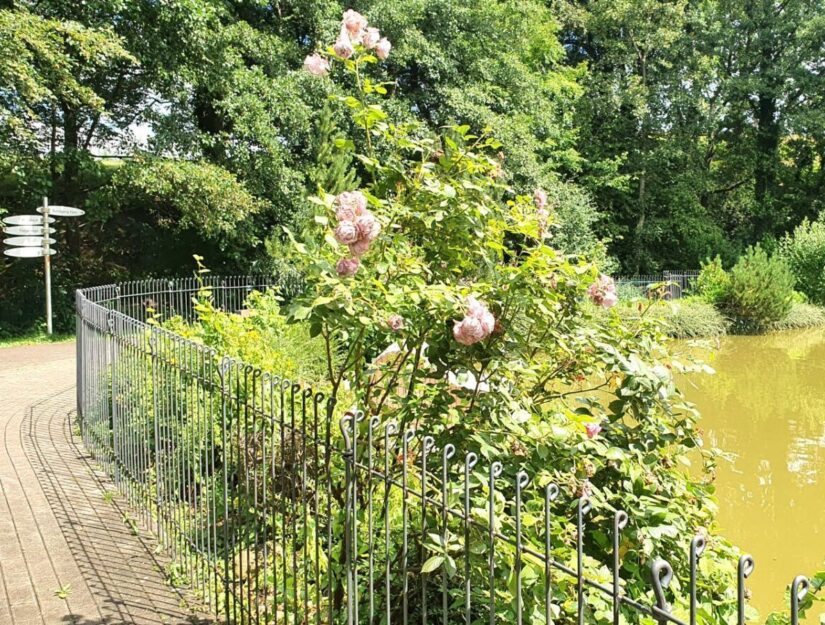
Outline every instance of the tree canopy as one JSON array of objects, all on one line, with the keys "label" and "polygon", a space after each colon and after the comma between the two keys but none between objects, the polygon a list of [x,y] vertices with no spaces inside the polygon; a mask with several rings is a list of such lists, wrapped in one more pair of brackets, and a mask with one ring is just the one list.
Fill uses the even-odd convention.
[{"label": "tree canopy", "polygon": [[[569,253],[592,251],[603,239],[623,272],[697,266],[702,259],[719,253],[728,263],[753,242],[767,245],[822,209],[825,113],[822,105],[825,19],[821,0],[602,1],[366,0],[353,3],[389,36],[394,46],[386,66],[395,96],[387,113],[399,120],[417,117],[433,128],[455,123],[494,134],[505,146],[500,157],[506,181],[519,194],[543,187],[560,219],[555,244]],[[201,253],[216,271],[266,271],[274,261],[284,225],[297,225],[308,215],[307,196],[323,186],[351,181],[365,172],[339,134],[350,124],[340,101],[331,101],[336,81],[314,81],[301,68],[304,57],[333,37],[346,3],[335,0],[238,1],[19,0],[0,3],[0,108],[0,212],[30,212],[42,195],[88,210],[82,221],[58,233],[55,281],[66,297],[77,284],[135,276],[188,273],[192,254]],[[0,329],[28,324],[38,301],[36,266],[28,261],[2,261]]]}]

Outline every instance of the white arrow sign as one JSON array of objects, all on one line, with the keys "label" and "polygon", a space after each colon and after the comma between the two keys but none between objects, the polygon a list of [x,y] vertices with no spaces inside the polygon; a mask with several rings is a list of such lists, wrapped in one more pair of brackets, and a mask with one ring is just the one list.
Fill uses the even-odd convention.
[{"label": "white arrow sign", "polygon": [[[2,219],[3,222],[10,225],[42,225],[44,220],[43,216],[37,215],[12,215],[14,216],[9,216]],[[47,222],[52,223],[55,221],[53,218],[49,217]]]},{"label": "white arrow sign", "polygon": [[[4,241],[7,245],[28,247],[29,246],[43,246],[46,241],[45,237],[35,236],[20,236],[18,237],[13,237],[5,239]],[[49,238],[48,242],[51,246],[56,242],[54,238]]]},{"label": "white arrow sign", "polygon": [[[4,250],[4,254],[11,257],[26,258],[33,258],[46,256],[46,250],[42,247],[17,247]],[[55,252],[54,249],[50,249],[47,254],[52,256]]]},{"label": "white arrow sign", "polygon": [[[86,213],[81,209],[73,207],[54,205],[55,206],[49,205],[48,210],[49,214],[59,217],[76,217],[81,216]],[[43,213],[45,209],[41,206],[36,209],[38,213]]]},{"label": "white arrow sign", "polygon": [[[12,226],[3,228],[3,232],[10,235],[21,236],[41,236],[45,234],[45,228],[41,226],[31,226],[25,225],[23,226]],[[48,228],[48,234],[56,233],[54,228]]]}]

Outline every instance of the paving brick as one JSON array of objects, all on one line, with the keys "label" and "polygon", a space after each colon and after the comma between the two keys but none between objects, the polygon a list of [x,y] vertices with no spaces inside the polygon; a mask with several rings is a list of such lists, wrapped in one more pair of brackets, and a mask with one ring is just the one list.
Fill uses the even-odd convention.
[{"label": "paving brick", "polygon": [[0,349],[0,435],[4,444],[0,445],[0,625],[180,625],[218,622],[183,606],[195,602],[167,585],[161,572],[166,563],[154,553],[155,545],[143,536],[135,536],[122,520],[124,501],[104,502],[103,493],[116,488],[93,464],[72,433],[74,402],[74,344],[58,344]]}]

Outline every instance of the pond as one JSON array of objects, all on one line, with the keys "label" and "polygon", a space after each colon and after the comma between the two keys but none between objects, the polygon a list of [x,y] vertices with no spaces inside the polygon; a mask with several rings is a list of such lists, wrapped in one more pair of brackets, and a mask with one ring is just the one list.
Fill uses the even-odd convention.
[{"label": "pond", "polygon": [[825,568],[825,395],[825,330],[809,330],[754,337],[726,337],[710,363],[717,371],[716,375],[693,374],[681,384],[686,395],[701,411],[706,444],[733,453],[733,462],[721,462],[718,472],[719,528],[723,534],[755,558],[756,568],[748,583],[753,593],[752,603],[763,614],[785,606],[784,589],[797,573],[810,575]]}]

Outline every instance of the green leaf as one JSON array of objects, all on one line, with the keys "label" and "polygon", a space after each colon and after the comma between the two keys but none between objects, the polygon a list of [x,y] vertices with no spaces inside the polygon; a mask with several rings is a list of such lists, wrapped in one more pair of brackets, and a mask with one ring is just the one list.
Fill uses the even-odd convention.
[{"label": "green leaf", "polygon": [[423,565],[421,569],[421,573],[428,573],[432,572],[436,570],[441,566],[444,561],[444,556],[433,556],[426,561]]}]

